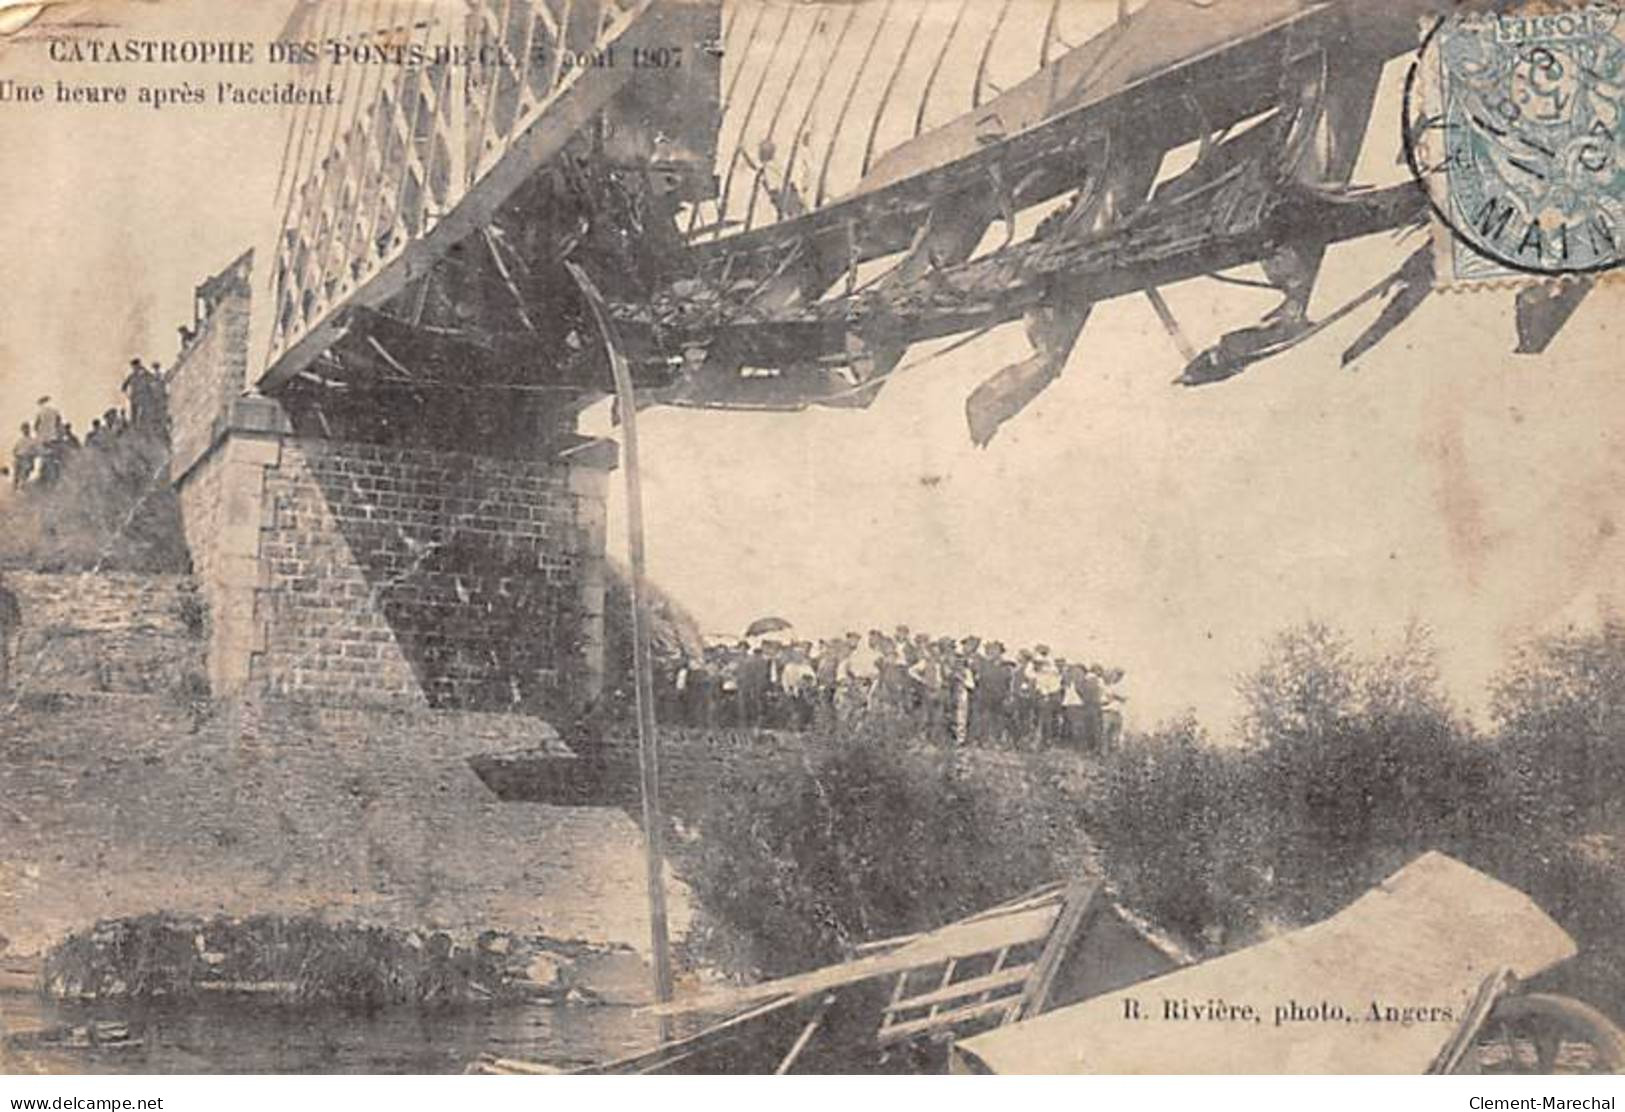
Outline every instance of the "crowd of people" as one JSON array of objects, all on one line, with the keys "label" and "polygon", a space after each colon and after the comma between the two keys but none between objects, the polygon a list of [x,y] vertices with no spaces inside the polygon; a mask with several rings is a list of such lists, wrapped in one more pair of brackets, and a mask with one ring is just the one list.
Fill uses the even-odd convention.
[{"label": "crowd of people", "polygon": [[756,638],[679,654],[656,663],[656,696],[661,720],[675,725],[803,730],[818,723],[849,722],[859,717],[882,716],[935,743],[1030,749],[1068,747],[1091,752],[1111,747],[1121,734],[1125,698],[1115,689],[1123,671],[1059,657],[1044,643],[1012,653],[997,640],[938,638],[900,626],[889,635],[878,630],[818,641]]},{"label": "crowd of people", "polygon": [[74,454],[85,449],[104,449],[131,430],[167,439],[169,422],[166,388],[161,367],[156,362],[149,368],[139,359],[133,359],[121,388],[127,400],[127,408],[113,406],[94,419],[82,439],[71,422],[64,418],[49,396],[39,397],[33,419],[23,422],[12,452],[11,479],[14,487],[55,484]]}]

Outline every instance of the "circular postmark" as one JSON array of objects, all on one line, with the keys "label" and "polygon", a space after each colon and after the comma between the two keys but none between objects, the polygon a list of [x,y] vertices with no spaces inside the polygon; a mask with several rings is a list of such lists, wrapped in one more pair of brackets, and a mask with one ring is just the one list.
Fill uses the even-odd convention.
[{"label": "circular postmark", "polygon": [[1406,157],[1449,241],[1451,276],[1465,279],[1523,275],[1593,274],[1625,263],[1625,39],[1625,20],[1617,7],[1592,7],[1527,14],[1454,13],[1440,18],[1426,34],[1406,83],[1403,128]]}]

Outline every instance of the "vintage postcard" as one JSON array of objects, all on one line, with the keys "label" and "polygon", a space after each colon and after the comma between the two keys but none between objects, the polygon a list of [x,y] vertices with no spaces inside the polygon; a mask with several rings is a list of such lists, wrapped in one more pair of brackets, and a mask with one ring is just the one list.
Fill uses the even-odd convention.
[{"label": "vintage postcard", "polygon": [[0,498],[0,1073],[1551,1074],[1625,1070],[1625,392],[1619,380],[1625,211],[1625,10],[1616,4],[1347,0],[4,0],[0,8],[0,413],[12,430]]}]

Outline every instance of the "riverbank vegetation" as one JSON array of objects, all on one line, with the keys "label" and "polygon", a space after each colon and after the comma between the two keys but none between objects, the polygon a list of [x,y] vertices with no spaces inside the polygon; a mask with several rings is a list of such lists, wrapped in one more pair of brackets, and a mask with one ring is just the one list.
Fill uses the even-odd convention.
[{"label": "riverbank vegetation", "polygon": [[328,922],[313,916],[192,917],[158,913],[104,921],[68,936],[47,953],[40,978],[47,995],[64,1000],[118,1000],[193,999],[205,994],[252,994],[298,1004],[326,1004],[363,1009],[408,1004],[429,1008],[540,999],[585,1001],[587,994],[569,984],[563,970],[585,947],[489,930],[469,939],[447,933]]},{"label": "riverbank vegetation", "polygon": [[1110,760],[1096,824],[1110,873],[1135,903],[1167,925],[1224,948],[1328,915],[1412,857],[1439,848],[1527,893],[1574,935],[1582,953],[1561,975],[1616,1009],[1625,999],[1625,948],[1616,926],[1625,914],[1625,658],[1625,625],[1610,622],[1598,631],[1554,636],[1527,644],[1493,684],[1489,721],[1476,727],[1443,696],[1429,639],[1414,632],[1392,653],[1361,658],[1336,632],[1315,624],[1279,635],[1262,666],[1241,684],[1246,708],[1239,747],[1219,748],[1188,720],[1138,739]]},{"label": "riverbank vegetation", "polygon": [[[1625,621],[1530,642],[1493,683],[1487,720],[1474,723],[1444,695],[1430,638],[1414,629],[1388,652],[1359,654],[1341,633],[1314,623],[1280,633],[1256,670],[1238,680],[1245,713],[1235,730],[1185,717],[1128,737],[1106,756],[952,750],[911,736],[897,720],[821,726],[806,737],[802,757],[768,767],[720,762],[714,785],[674,810],[687,834],[673,840],[676,863],[705,911],[691,957],[749,975],[774,975],[837,959],[862,942],[935,926],[1082,868],[1100,869],[1127,903],[1211,955],[1329,914],[1421,852],[1438,848],[1527,892],[1575,935],[1583,953],[1566,974],[1607,1007],[1625,999],[1625,731]],[[0,504],[0,565],[48,570],[183,571],[189,566],[161,440],[131,432],[103,447],[79,451],[54,484],[13,491]],[[441,968],[398,937],[332,934],[308,952],[293,939],[317,936],[292,925],[265,944],[297,965],[269,979],[370,1002],[451,994]],[[75,935],[62,945],[63,981],[91,994],[147,977],[166,992],[219,979],[183,953],[179,931],[154,918]],[[44,843],[48,825],[78,846],[53,763],[21,759],[48,743],[39,723],[14,722],[13,765],[0,769],[11,814],[38,813],[10,839]],[[144,783],[129,798],[174,792],[177,814],[200,814],[196,784],[222,784],[208,747],[194,740],[183,749],[101,764],[96,776]],[[298,855],[293,818],[262,815],[254,838],[214,821],[204,842],[235,861],[249,844],[271,859]],[[614,574],[608,616],[610,703],[626,705],[631,641],[623,576]],[[670,653],[699,642],[698,624],[671,598],[655,592],[655,641]],[[407,798],[416,806],[445,792],[428,766]],[[79,711],[60,744],[80,755],[90,724]],[[289,788],[305,793],[314,775],[289,771]],[[86,876],[106,851],[86,845]],[[182,776],[161,774],[199,761],[208,767]],[[150,837],[167,847],[174,832],[154,828]],[[471,781],[461,788],[497,810]],[[434,859],[398,871],[440,870]],[[32,843],[18,861],[43,856]],[[505,829],[481,844],[504,845]],[[465,798],[458,818],[479,809]]]},{"label": "riverbank vegetation", "polygon": [[873,724],[862,724],[833,739],[820,732],[810,739],[804,759],[767,772],[741,765],[722,773],[711,792],[696,802],[694,835],[677,849],[677,865],[718,934],[691,941],[702,960],[737,971],[775,976],[841,958],[859,943],[930,929],[1087,866],[1090,850],[1076,802],[1083,795],[1080,766],[1068,756],[981,754],[977,758],[914,744]]},{"label": "riverbank vegetation", "polygon": [[935,751],[894,735],[851,737],[818,749],[798,773],[723,782],[699,820],[700,848],[684,867],[705,911],[740,937],[751,966],[773,974],[831,959],[860,942],[938,924],[1096,861],[1124,901],[1211,955],[1326,916],[1420,853],[1440,849],[1528,893],[1576,937],[1582,956],[1561,973],[1572,988],[1615,1010],[1625,1001],[1625,945],[1616,928],[1625,915],[1625,624],[1610,623],[1598,631],[1555,636],[1528,644],[1494,683],[1489,720],[1476,725],[1444,695],[1430,637],[1413,629],[1389,652],[1361,655],[1336,631],[1314,623],[1279,634],[1256,670],[1239,681],[1245,712],[1233,739],[1220,744],[1205,725],[1187,717],[1131,737],[1099,761],[1063,754],[1033,754],[1010,765]]}]

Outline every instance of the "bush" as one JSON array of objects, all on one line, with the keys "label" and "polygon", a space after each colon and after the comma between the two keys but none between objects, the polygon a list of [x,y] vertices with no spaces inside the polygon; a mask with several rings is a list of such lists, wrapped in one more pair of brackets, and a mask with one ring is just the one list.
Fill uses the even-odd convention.
[{"label": "bush", "polygon": [[1304,922],[1328,915],[1418,853],[1435,848],[1470,857],[1475,839],[1499,807],[1499,779],[1491,751],[1478,741],[1442,693],[1432,643],[1425,631],[1413,628],[1392,652],[1361,659],[1339,634],[1314,623],[1282,633],[1272,643],[1262,666],[1242,682],[1244,740],[1258,762],[1249,776],[1257,785],[1260,860],[1270,880],[1269,913],[1290,922]]},{"label": "bush", "polygon": [[742,942],[750,971],[773,976],[840,959],[858,942],[933,928],[1067,875],[1079,865],[1084,842],[1078,806],[1056,768],[1040,762],[994,762],[936,748],[911,745],[872,726],[856,726],[844,735],[813,737],[805,763],[766,771],[724,774],[698,816],[698,836],[684,852],[683,872],[704,908]]},{"label": "bush", "polygon": [[1240,682],[1245,707],[1239,747],[1217,748],[1192,719],[1132,739],[1111,759],[1097,826],[1112,876],[1133,903],[1171,929],[1227,947],[1278,925],[1293,926],[1325,917],[1421,852],[1437,848],[1485,865],[1497,855],[1486,839],[1505,798],[1493,750],[1474,736],[1442,695],[1431,643],[1425,632],[1412,629],[1392,652],[1362,659],[1335,630],[1313,623],[1281,633],[1270,644],[1263,664]]},{"label": "bush", "polygon": [[1100,842],[1107,870],[1125,901],[1164,927],[1190,940],[1204,938],[1215,944],[1258,930],[1263,877],[1256,864],[1261,855],[1258,840],[1266,833],[1258,821],[1259,761],[1255,754],[1215,747],[1195,720],[1189,717],[1131,738],[1107,759],[1103,790],[1090,827]]},{"label": "bush", "polygon": [[58,481],[48,486],[30,485],[11,493],[0,505],[0,567],[16,567],[51,572],[94,570],[183,574],[191,569],[177,499],[167,479],[168,449],[160,439],[130,429],[101,447],[81,449],[69,458]]},{"label": "bush", "polygon": [[1614,619],[1593,633],[1571,633],[1542,639],[1524,647],[1494,683],[1492,709],[1500,745],[1513,785],[1522,835],[1533,840],[1549,834],[1568,837],[1602,825],[1616,826],[1625,811],[1625,623]]},{"label": "bush", "polygon": [[1525,890],[1572,933],[1580,945],[1581,957],[1560,973],[1566,988],[1610,1007],[1625,1001],[1625,944],[1618,927],[1625,918],[1625,624],[1614,619],[1595,631],[1563,633],[1526,644],[1491,686],[1497,757],[1503,770],[1504,802],[1495,822],[1485,825],[1481,840],[1494,857],[1499,876]]}]

